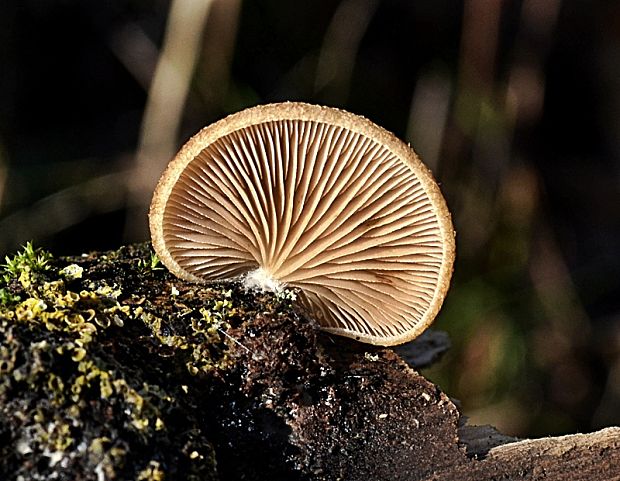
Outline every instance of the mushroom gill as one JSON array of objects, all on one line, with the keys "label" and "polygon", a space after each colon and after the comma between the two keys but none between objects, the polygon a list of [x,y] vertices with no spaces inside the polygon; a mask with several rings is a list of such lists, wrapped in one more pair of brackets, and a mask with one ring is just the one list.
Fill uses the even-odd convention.
[{"label": "mushroom gill", "polygon": [[282,284],[301,288],[300,303],[316,317],[324,330],[374,344],[391,345],[405,342],[419,335],[434,319],[448,290],[454,256],[454,232],[445,202],[429,171],[406,144],[366,119],[340,110],[299,103],[282,103],[254,107],[232,115],[202,130],[185,144],[163,174],[156,189],[150,211],[150,226],[154,248],[164,264],[178,277],[197,282],[234,278],[243,274],[275,289]]}]

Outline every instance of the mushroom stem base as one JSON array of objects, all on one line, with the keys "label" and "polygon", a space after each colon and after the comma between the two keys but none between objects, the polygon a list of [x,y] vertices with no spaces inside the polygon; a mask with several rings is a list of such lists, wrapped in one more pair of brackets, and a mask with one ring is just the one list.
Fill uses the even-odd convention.
[{"label": "mushroom stem base", "polygon": [[271,292],[278,293],[284,291],[285,285],[279,281],[273,278],[269,272],[262,268],[257,269],[249,272],[242,277],[244,287],[249,290],[255,290],[263,292]]}]

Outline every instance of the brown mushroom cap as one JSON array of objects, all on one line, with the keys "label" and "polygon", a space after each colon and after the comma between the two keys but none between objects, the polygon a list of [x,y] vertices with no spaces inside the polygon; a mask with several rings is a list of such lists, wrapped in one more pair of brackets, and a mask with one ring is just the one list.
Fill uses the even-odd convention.
[{"label": "brown mushroom cap", "polygon": [[279,285],[301,287],[301,303],[313,313],[325,330],[373,344],[394,345],[416,338],[434,319],[448,290],[454,257],[454,234],[447,206],[431,174],[409,147],[390,133],[362,117],[341,110],[299,103],[282,103],[254,107],[232,115],[203,129],[185,144],[166,169],[155,191],[149,215],[153,245],[162,262],[176,275],[187,280],[199,282],[232,278],[243,274]]}]

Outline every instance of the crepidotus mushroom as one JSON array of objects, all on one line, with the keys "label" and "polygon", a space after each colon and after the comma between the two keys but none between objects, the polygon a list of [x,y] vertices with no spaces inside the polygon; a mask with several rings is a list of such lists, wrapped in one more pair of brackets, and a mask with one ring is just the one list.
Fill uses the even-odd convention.
[{"label": "crepidotus mushroom", "polygon": [[300,288],[300,302],[318,321],[324,330],[372,344],[393,345],[412,340],[432,322],[440,308],[449,285],[454,257],[454,233],[447,207],[433,176],[410,148],[392,134],[360,116],[332,108],[290,102],[258,106],[233,114],[207,127],[188,141],[167,167],[156,188],[150,211],[150,228],[155,251],[171,272],[184,279],[199,282],[245,277],[245,283],[276,291],[286,285]]}]

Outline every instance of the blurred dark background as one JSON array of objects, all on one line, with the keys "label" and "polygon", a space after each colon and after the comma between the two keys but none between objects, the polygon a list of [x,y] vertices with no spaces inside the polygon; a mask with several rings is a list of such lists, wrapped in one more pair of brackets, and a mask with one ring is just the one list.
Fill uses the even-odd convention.
[{"label": "blurred dark background", "polygon": [[435,326],[449,332],[454,346],[444,360],[425,373],[458,400],[473,423],[491,423],[510,434],[529,436],[585,431],[620,422],[620,2],[591,0],[354,0],[305,2],[277,0],[121,0],[113,2],[74,0],[4,0],[0,5],[0,255],[8,254],[30,239],[57,254],[73,254],[147,239],[146,212],[155,181],[178,147],[197,130],[224,115],[258,103],[295,99],[337,106],[365,116],[410,142],[436,175],[454,216],[458,257],[452,288]]}]

